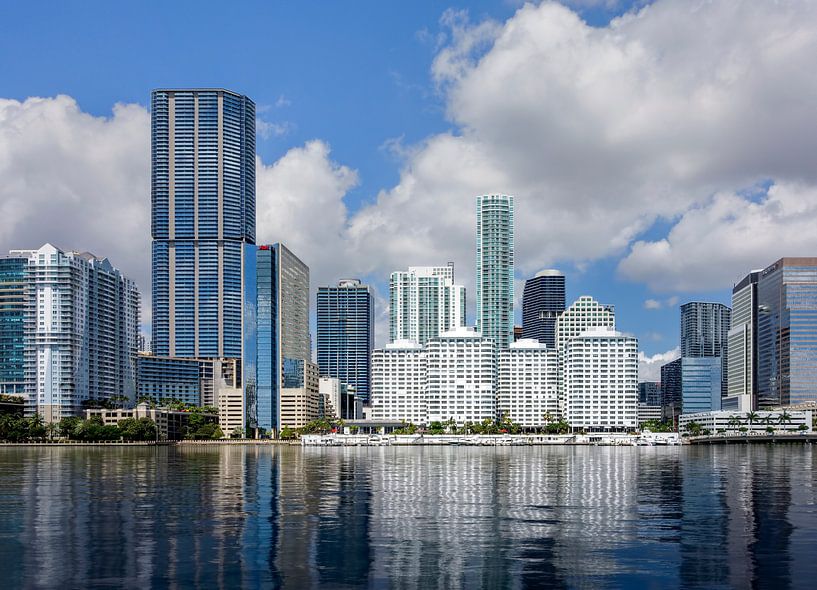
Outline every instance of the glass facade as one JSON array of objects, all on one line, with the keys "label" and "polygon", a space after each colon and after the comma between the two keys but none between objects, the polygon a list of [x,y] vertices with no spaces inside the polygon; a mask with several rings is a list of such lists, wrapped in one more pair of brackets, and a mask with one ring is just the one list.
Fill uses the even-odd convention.
[{"label": "glass facade", "polygon": [[664,408],[680,408],[682,397],[682,360],[680,358],[661,366],[661,406]]},{"label": "glass facade", "polygon": [[757,395],[759,407],[773,407],[817,401],[817,258],[783,258],[763,270],[760,274],[757,289]]},{"label": "glass facade", "polygon": [[476,297],[477,303],[476,328],[485,337],[493,339],[497,350],[506,349],[514,340],[514,197],[506,195],[485,195],[476,197],[477,218],[476,241]]},{"label": "glass facade", "polygon": [[370,391],[371,355],[374,343],[374,299],[370,287],[363,285],[357,280],[343,280],[335,287],[319,287],[317,295],[317,359],[321,376],[338,378],[342,383],[354,387],[358,398],[368,404]]},{"label": "glass facade", "polygon": [[722,366],[720,357],[685,357],[681,359],[682,401],[682,414],[713,411],[721,409],[721,400]]},{"label": "glass facade", "polygon": [[23,257],[2,257],[0,261],[0,393],[24,395],[25,391],[25,327],[28,290],[27,275],[27,259]]},{"label": "glass facade", "polygon": [[731,326],[731,309],[727,306],[720,303],[702,302],[690,302],[681,306],[680,341],[681,356],[685,358],[690,357],[721,357],[721,374],[722,378],[721,391],[722,398],[727,395],[728,337]]},{"label": "glass facade", "polygon": [[540,272],[533,278],[526,281],[523,294],[523,316],[522,339],[535,339],[551,348],[556,348],[556,322],[560,314],[565,311],[566,302],[565,289],[565,276],[559,270],[546,270]]},{"label": "glass facade", "polygon": [[639,403],[649,406],[661,406],[661,387],[659,382],[641,382],[638,384],[639,396]]},{"label": "glass facade", "polygon": [[152,260],[153,350],[158,355],[184,357],[223,357],[240,358],[245,343],[243,314],[247,297],[243,273],[245,266],[245,245],[255,243],[255,105],[249,98],[221,89],[163,90],[152,92]]},{"label": "glass facade", "polygon": [[199,406],[203,404],[203,399],[200,377],[200,361],[195,359],[173,358],[140,355],[137,360],[138,378],[137,400],[148,399],[158,402],[170,400],[175,400]]},{"label": "glass facade", "polygon": [[257,390],[255,414],[257,426],[265,430],[278,432],[281,427],[281,388],[286,387],[303,387],[285,385],[292,380],[293,371],[297,370],[303,383],[304,363],[311,359],[309,327],[309,268],[283,244],[258,247],[256,254],[256,290],[257,306],[256,367]]},{"label": "glass facade", "polygon": [[[757,338],[757,285],[760,273],[756,271],[750,273],[734,286],[732,296],[732,306],[731,327],[728,335],[727,394],[731,396],[748,395],[750,400],[756,396],[757,370],[756,360]],[[730,403],[737,403],[736,399]]]}]

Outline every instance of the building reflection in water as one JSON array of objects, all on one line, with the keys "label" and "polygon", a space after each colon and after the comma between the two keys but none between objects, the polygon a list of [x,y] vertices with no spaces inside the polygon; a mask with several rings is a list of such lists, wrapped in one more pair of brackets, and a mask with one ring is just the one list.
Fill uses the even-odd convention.
[{"label": "building reflection in water", "polygon": [[676,448],[312,448],[226,445],[170,448],[0,448],[0,565],[4,587],[49,587],[126,586],[130,587],[445,588],[542,588],[627,586],[742,587],[807,588],[817,576],[817,514],[815,510],[815,456],[810,446],[752,446]]}]

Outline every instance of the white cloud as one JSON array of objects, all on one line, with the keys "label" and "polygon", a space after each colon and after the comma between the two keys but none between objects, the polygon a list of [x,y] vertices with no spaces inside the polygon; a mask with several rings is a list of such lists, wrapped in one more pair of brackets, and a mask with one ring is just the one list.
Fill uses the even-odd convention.
[{"label": "white cloud", "polygon": [[654,298],[645,300],[643,305],[644,309],[649,310],[654,310],[661,309],[662,303]]},{"label": "white cloud", "polygon": [[784,256],[813,256],[817,250],[817,235],[814,231],[814,221],[817,217],[817,186],[783,183],[772,186],[760,201],[732,193],[719,193],[706,204],[686,212],[673,227],[666,238],[654,241],[637,241],[619,265],[619,271],[625,278],[646,283],[655,291],[676,290],[688,291],[717,289],[732,285],[752,269],[765,266]]},{"label": "white cloud", "polygon": [[272,122],[257,118],[256,121],[256,129],[257,135],[264,139],[269,139],[275,137],[279,137],[287,135],[293,130],[294,126],[291,122]]},{"label": "white cloud", "polygon": [[137,105],[114,105],[112,117],[95,117],[81,111],[75,100],[65,95],[53,98],[30,98],[24,101],[0,99],[0,254],[16,248],[37,248],[47,241],[66,250],[85,250],[109,257],[112,263],[137,282],[143,297],[143,323],[150,323],[150,170],[149,117],[145,109]]},{"label": "white cloud", "polygon": [[680,357],[680,349],[676,347],[663,353],[657,353],[648,357],[643,351],[639,351],[638,355],[639,365],[639,382],[652,381],[660,381],[660,370],[661,366],[674,360]]}]

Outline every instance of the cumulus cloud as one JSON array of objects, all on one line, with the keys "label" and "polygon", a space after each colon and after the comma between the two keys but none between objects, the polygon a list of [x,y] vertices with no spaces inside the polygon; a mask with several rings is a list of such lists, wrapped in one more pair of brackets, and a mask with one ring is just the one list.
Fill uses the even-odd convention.
[{"label": "cumulus cloud", "polygon": [[81,111],[75,100],[67,95],[53,98],[30,98],[24,101],[0,99],[0,250],[37,248],[47,241],[66,250],[91,251],[98,255],[109,257],[112,263],[137,282],[143,297],[143,322],[149,322],[150,258],[150,171],[149,114],[139,105],[114,105],[111,117],[95,117]]},{"label": "cumulus cloud", "polygon": [[647,310],[654,310],[661,309],[662,305],[661,302],[655,299],[646,299],[643,306]]},{"label": "cumulus cloud", "polygon": [[[590,27],[572,10],[554,2],[523,6],[507,22],[469,22],[466,12],[446,11],[442,21],[445,36],[431,67],[431,79],[443,99],[451,129],[400,149],[400,182],[382,190],[358,210],[348,211],[343,200],[358,181],[353,162],[333,162],[327,143],[317,141],[293,148],[278,162],[258,168],[258,234],[265,241],[284,241],[312,267],[313,283],[333,281],[342,275],[387,277],[394,268],[454,261],[473,298],[474,195],[500,191],[516,195],[516,261],[519,280],[555,263],[581,264],[602,258],[625,256],[618,269],[622,277],[647,283],[657,291],[724,288],[744,272],[783,254],[801,254],[814,249],[808,221],[814,218],[817,140],[817,78],[802,74],[813,70],[817,46],[817,3],[803,0],[767,4],[748,0],[664,0],[613,20],[608,27]],[[35,246],[46,240],[104,253],[138,280],[144,294],[149,291],[149,116],[140,106],[116,106],[111,117],[99,118],[82,113],[70,97],[0,102],[0,246]],[[675,224],[665,239],[641,237],[659,220]],[[773,183],[766,196],[741,191],[768,179]]]},{"label": "cumulus cloud", "polygon": [[665,352],[649,356],[640,350],[638,358],[639,364],[639,382],[652,381],[660,381],[660,368],[665,364],[675,360],[680,357],[680,349],[676,347]]},{"label": "cumulus cloud", "polygon": [[667,237],[659,240],[634,242],[630,252],[619,264],[619,272],[628,279],[646,283],[655,291],[676,290],[711,290],[730,285],[754,268],[763,267],[784,256],[812,256],[817,250],[817,234],[813,229],[817,213],[817,186],[804,184],[782,183],[771,186],[760,200],[732,193],[717,193],[707,204],[688,210],[672,228]]}]

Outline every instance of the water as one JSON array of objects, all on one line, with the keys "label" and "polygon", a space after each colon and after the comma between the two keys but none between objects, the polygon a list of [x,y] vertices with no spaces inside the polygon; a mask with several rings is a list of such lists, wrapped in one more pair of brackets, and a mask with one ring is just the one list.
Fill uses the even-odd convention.
[{"label": "water", "polygon": [[187,587],[384,588],[693,588],[813,588],[817,579],[817,453],[808,445],[737,445],[675,448],[546,447],[528,448],[327,448],[212,446],[173,448],[0,448],[0,588]]}]

